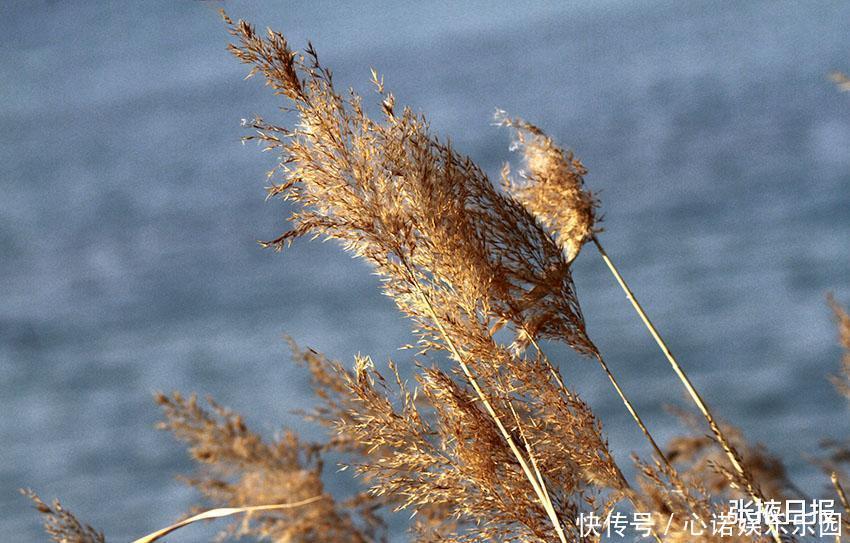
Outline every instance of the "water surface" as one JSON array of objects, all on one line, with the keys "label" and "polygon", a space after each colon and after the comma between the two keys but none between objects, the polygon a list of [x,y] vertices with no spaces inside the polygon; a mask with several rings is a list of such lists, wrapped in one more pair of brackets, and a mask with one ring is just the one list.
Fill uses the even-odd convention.
[{"label": "water surface", "polygon": [[[191,468],[180,445],[152,428],[158,416],[150,393],[175,389],[211,394],[269,435],[284,425],[303,427],[290,410],[309,400],[305,376],[289,363],[282,333],[348,362],[359,351],[384,360],[410,339],[407,324],[381,294],[368,269],[329,244],[301,243],[281,256],[261,249],[254,242],[285,229],[283,204],[264,202],[264,174],[272,159],[240,141],[240,118],[275,113],[276,102],[258,82],[242,82],[246,70],[225,52],[226,34],[211,2],[12,2],[0,9],[0,376],[0,530],[14,541],[42,540],[35,515],[15,489],[30,485],[46,497],[56,496],[115,541],[132,539],[180,516],[194,496],[173,478]],[[836,67],[850,72],[850,5],[844,2],[751,2],[724,6],[709,2],[543,2],[530,6],[480,1],[463,3],[226,3],[231,14],[282,30],[299,47],[311,38],[339,83],[369,93],[369,67],[378,68],[400,102],[427,112],[435,129],[494,174],[510,156],[508,135],[490,125],[496,106],[538,123],[577,152],[591,171],[587,182],[604,200],[606,245],[717,412],[786,458],[797,482],[816,494],[825,483],[801,458],[822,437],[848,435],[847,408],[824,378],[837,368],[839,353],[823,295],[830,289],[850,304],[850,95],[838,93],[825,76]],[[589,247],[576,262],[575,276],[592,335],[661,439],[679,431],[661,405],[680,400],[679,387],[599,259]],[[605,422],[617,453],[647,448],[596,367],[561,348],[552,347],[553,356]],[[202,541],[202,530],[175,536],[174,541]]]}]

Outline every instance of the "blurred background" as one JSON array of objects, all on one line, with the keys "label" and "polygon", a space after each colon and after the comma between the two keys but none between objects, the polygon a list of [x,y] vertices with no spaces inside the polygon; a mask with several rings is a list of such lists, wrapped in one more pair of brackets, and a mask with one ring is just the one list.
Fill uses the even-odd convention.
[{"label": "blurred background", "polygon": [[[410,361],[397,347],[410,340],[409,329],[366,268],[331,244],[301,242],[281,255],[259,248],[254,240],[271,238],[286,228],[284,203],[264,200],[265,173],[274,163],[253,145],[240,146],[240,119],[260,112],[274,121],[277,101],[224,50],[228,37],[215,9],[283,31],[298,48],[310,38],[342,88],[352,85],[370,98],[369,67],[379,69],[398,102],[428,113],[433,127],[495,176],[503,162],[519,160],[508,151],[510,135],[490,124],[496,106],[537,123],[584,159],[589,187],[601,195],[605,217],[603,242],[715,411],[785,458],[796,484],[817,495],[827,482],[804,460],[821,438],[849,435],[847,407],[826,381],[841,356],[824,296],[828,290],[850,304],[850,94],[838,92],[827,76],[834,69],[850,71],[850,5],[846,2],[562,2],[356,2],[63,2],[6,0],[0,8],[0,508],[0,531],[11,541],[42,541],[37,515],[15,489],[26,486],[63,503],[114,541],[130,540],[179,518],[196,496],[173,478],[192,469],[182,446],[152,427],[159,416],[150,394],[175,389],[212,395],[269,436],[283,426],[307,429],[291,411],[311,401],[305,374],[290,363],[282,333],[350,364],[356,352]],[[575,263],[575,277],[592,336],[662,442],[680,430],[662,405],[681,400],[680,386],[591,246]],[[621,456],[648,448],[597,367],[556,345],[551,355],[605,422],[614,450]],[[199,541],[214,528],[189,528],[172,540]]]}]

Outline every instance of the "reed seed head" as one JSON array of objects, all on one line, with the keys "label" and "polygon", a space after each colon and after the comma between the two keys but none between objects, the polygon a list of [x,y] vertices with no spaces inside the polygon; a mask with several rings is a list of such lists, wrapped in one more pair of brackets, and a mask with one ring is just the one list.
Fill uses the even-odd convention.
[{"label": "reed seed head", "polygon": [[511,118],[504,111],[498,110],[495,117],[498,124],[513,129],[515,140],[512,148],[519,150],[523,156],[525,168],[518,176],[510,176],[508,168],[503,171],[503,188],[522,203],[544,224],[553,231],[567,255],[568,261],[572,261],[578,254],[582,246],[596,233],[600,231],[597,211],[599,203],[596,197],[584,187],[584,176],[588,172],[581,162],[569,151],[565,151],[538,127],[520,118]]}]

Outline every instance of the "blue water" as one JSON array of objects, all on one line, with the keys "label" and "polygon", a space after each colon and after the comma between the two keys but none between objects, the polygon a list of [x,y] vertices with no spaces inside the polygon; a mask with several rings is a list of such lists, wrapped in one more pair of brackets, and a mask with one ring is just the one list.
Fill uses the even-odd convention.
[{"label": "blue water", "polygon": [[[258,113],[274,116],[276,101],[223,50],[227,39],[212,2],[7,2],[0,9],[0,488],[0,531],[8,541],[41,541],[37,517],[15,489],[29,485],[50,499],[57,495],[79,516],[105,530],[112,541],[129,540],[176,519],[194,498],[173,476],[191,469],[181,446],[153,428],[158,414],[150,399],[153,390],[199,391],[241,411],[263,432],[303,424],[289,411],[309,400],[305,376],[289,363],[282,333],[348,362],[359,351],[384,360],[410,339],[408,325],[382,295],[368,269],[330,244],[302,243],[282,255],[259,249],[254,240],[274,236],[284,228],[284,205],[264,202],[264,174],[273,162],[251,145],[241,146],[240,119]],[[825,482],[803,459],[820,437],[848,435],[847,407],[824,378],[838,367],[839,352],[824,295],[829,289],[850,304],[850,94],[840,94],[826,78],[831,69],[850,71],[850,4],[843,2],[548,2],[531,5],[480,3],[226,3],[230,14],[283,30],[297,46],[311,38],[339,83],[369,93],[369,67],[380,69],[399,101],[429,113],[434,128],[493,173],[509,158],[507,134],[489,124],[496,106],[535,121],[578,152],[591,172],[587,183],[603,197],[606,229],[603,241],[716,411],[786,458],[796,482],[816,495]],[[661,439],[679,430],[661,406],[681,400],[680,388],[591,247],[576,262],[575,275],[591,334]],[[597,368],[555,345],[552,355],[605,422],[617,454],[647,449]],[[209,527],[178,534],[173,541],[200,541]]]}]

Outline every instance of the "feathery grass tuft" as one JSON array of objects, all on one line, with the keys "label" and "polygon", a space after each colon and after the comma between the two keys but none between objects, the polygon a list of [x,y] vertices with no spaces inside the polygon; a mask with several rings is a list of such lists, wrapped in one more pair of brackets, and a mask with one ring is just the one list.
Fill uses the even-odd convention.
[{"label": "feathery grass tuft", "polygon": [[[228,50],[278,95],[297,120],[284,127],[255,117],[249,124],[255,132],[247,137],[278,156],[267,193],[291,202],[290,230],[261,245],[280,250],[302,237],[331,239],[373,268],[384,291],[412,323],[418,348],[410,381],[392,360],[379,370],[370,356],[358,354],[348,366],[289,340],[293,359],[309,373],[317,404],[302,414],[325,430],[326,438],[312,443],[285,429],[273,440],[253,431],[239,414],[214,402],[176,393],[155,396],[164,416],[160,426],[185,444],[198,470],[184,480],[198,492],[206,510],[136,541],[152,541],[201,519],[229,517],[221,537],[249,537],[281,543],[382,543],[388,540],[388,521],[404,511],[412,541],[453,543],[601,541],[602,535],[586,532],[579,520],[584,514],[603,519],[621,505],[645,515],[645,536],[661,541],[779,541],[777,527],[766,527],[764,534],[695,535],[684,521],[731,514],[729,499],[807,498],[787,477],[783,464],[760,445],[749,444],[739,429],[717,422],[598,241],[600,201],[584,186],[585,166],[536,126],[500,112],[496,120],[513,130],[526,167],[516,179],[505,168],[500,191],[481,168],[432,131],[425,116],[400,106],[373,69],[374,108],[354,91],[340,92],[311,44],[299,54],[279,32],[258,33],[251,24],[222,15],[234,40]],[[589,335],[570,266],[587,242],[592,241],[713,431],[706,437],[690,415],[684,417],[694,431],[674,438],[664,447],[657,443]],[[544,340],[564,342],[582,359],[595,358],[652,447],[652,458],[634,457],[637,484],[629,483],[610,448],[602,424],[586,401],[563,380],[559,368],[540,347]],[[27,491],[44,517],[47,534],[56,542],[104,543],[104,535],[81,523],[57,502],[50,506]],[[834,489],[844,507],[848,506],[838,467],[844,445],[837,445],[829,468]],[[850,317],[833,303],[845,348],[850,352]],[[850,378],[850,354],[845,354],[838,389],[846,395]],[[337,482],[349,489],[347,497],[328,492]]]}]

